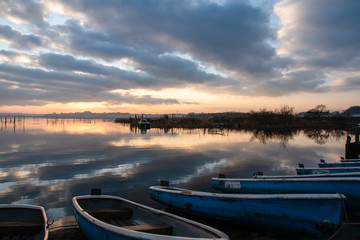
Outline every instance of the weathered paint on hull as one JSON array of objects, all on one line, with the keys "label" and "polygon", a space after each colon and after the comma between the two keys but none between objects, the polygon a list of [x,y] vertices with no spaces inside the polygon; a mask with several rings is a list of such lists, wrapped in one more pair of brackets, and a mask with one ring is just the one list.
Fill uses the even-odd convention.
[{"label": "weathered paint on hull", "polygon": [[84,218],[76,211],[74,211],[74,214],[77,220],[77,222],[80,228],[85,235],[86,235],[87,239],[92,240],[101,240],[105,239],[120,240],[130,240],[139,239],[137,238],[130,238],[113,233],[109,231],[107,231],[95,225],[88,220]]},{"label": "weathered paint on hull", "polygon": [[212,188],[225,192],[232,193],[273,194],[278,194],[315,193],[329,194],[330,193],[340,193],[345,195],[347,199],[346,204],[349,206],[359,208],[360,206],[360,178],[310,178],[278,179],[267,179],[229,178],[212,178]]},{"label": "weathered paint on hull", "polygon": [[150,197],[154,200],[176,209],[189,213],[212,218],[228,220],[250,225],[278,229],[286,231],[298,232],[315,236],[326,236],[334,232],[340,226],[343,215],[343,200],[344,196],[337,194],[331,199],[320,198],[318,194],[314,194],[313,198],[303,195],[269,195],[245,194],[223,194],[196,192],[183,189],[172,188],[160,187],[150,187],[149,191]]},{"label": "weathered paint on hull", "polygon": [[360,159],[342,159],[339,161],[344,162],[360,162]]},{"label": "weathered paint on hull", "polygon": [[346,177],[356,177],[360,178],[360,172],[352,172],[348,173],[329,173],[315,174],[297,175],[287,175],[269,176],[265,175],[259,176],[255,176],[252,178],[263,179],[279,179],[298,178],[324,178],[333,177],[331,178],[337,177],[341,178]]},{"label": "weathered paint on hull", "polygon": [[302,175],[321,174],[325,174],[342,173],[352,173],[359,172],[360,174],[360,167],[352,167],[354,168],[346,167],[339,167],[335,168],[302,168],[296,169],[297,176],[298,175]]},{"label": "weathered paint on hull", "polygon": [[[115,196],[98,195],[92,196],[79,196],[73,198],[74,214],[80,228],[89,240],[101,240],[105,239],[120,240],[138,239],[139,240],[194,240],[198,239],[207,240],[229,240],[228,236],[219,230],[203,224],[193,221],[168,213]],[[107,216],[99,219],[89,214],[88,209],[104,211],[118,209],[124,209],[123,207],[132,209],[131,213],[128,217],[126,225],[130,224],[130,226],[121,227],[117,225],[114,225],[100,219],[108,219],[123,221],[119,215],[111,217]],[[163,232],[159,233],[149,232],[145,229],[152,224],[158,224],[161,223],[166,224],[172,227],[171,232]],[[129,229],[128,227],[135,227],[135,225],[138,227],[146,227],[141,229]],[[136,223],[130,221],[132,218]],[[86,205],[86,209],[81,207]],[[81,204],[78,202],[84,200]]]},{"label": "weathered paint on hull", "polygon": [[319,168],[330,168],[347,167],[360,167],[360,162],[342,162],[338,163],[320,163],[318,164]]}]

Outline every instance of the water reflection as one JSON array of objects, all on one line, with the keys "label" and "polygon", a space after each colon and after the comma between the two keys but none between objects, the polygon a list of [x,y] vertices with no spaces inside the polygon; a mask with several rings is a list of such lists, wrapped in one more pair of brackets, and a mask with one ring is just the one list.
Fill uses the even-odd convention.
[{"label": "water reflection", "polygon": [[305,130],[304,133],[305,135],[311,139],[312,139],[318,144],[325,144],[328,140],[331,136],[332,137],[338,140],[343,138],[346,134],[346,132],[341,130],[325,130],[313,129],[311,130]]},{"label": "water reflection", "polygon": [[131,129],[129,125],[114,123],[108,120],[39,119],[18,119],[5,122],[2,118],[0,136],[0,203],[27,203],[43,205],[54,218],[72,215],[71,198],[76,195],[88,194],[91,188],[98,187],[103,188],[103,193],[122,196],[152,206],[159,206],[148,198],[147,188],[151,185],[157,185],[162,178],[180,186],[205,191],[211,191],[210,178],[222,173],[230,177],[250,177],[256,172],[261,171],[270,175],[293,174],[299,162],[308,167],[315,167],[320,158],[337,161],[344,155],[344,145],[346,141],[346,133],[339,131],[314,131],[310,132],[292,131],[288,132],[240,131],[225,129],[194,129],[190,130],[178,129],[149,129],[144,135],[140,130]]}]

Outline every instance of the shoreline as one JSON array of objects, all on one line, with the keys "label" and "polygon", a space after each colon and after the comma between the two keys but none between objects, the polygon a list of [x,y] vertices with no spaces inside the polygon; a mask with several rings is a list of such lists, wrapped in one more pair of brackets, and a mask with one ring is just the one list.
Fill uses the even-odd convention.
[{"label": "shoreline", "polygon": [[72,216],[69,217],[61,218],[57,220],[50,226],[49,231],[49,240],[72,239],[85,240],[87,239],[77,224],[76,219]]},{"label": "shoreline", "polygon": [[[285,240],[289,239],[289,235],[285,236],[278,233],[280,232],[265,232],[264,230],[254,229],[248,230],[242,229],[236,224],[230,224],[224,223],[220,221],[193,216],[194,217],[188,216],[189,219],[194,220],[218,229],[226,233],[231,240],[241,239],[242,240]],[[49,231],[49,240],[60,240],[64,239],[71,240],[88,240],[84,234],[78,226],[74,216],[69,217],[61,218],[57,220],[50,226]],[[292,236],[291,239],[295,239],[300,240],[297,236]],[[307,240],[315,240],[312,238],[304,238]],[[180,214],[179,214],[179,216],[186,217]],[[301,240],[305,240],[302,237]]]}]

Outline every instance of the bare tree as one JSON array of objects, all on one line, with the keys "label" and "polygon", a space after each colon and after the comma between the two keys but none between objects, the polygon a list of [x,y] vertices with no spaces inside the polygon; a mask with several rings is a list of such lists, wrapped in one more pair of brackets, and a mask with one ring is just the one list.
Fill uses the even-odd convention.
[{"label": "bare tree", "polygon": [[321,104],[319,106],[318,104],[315,108],[311,109],[305,113],[306,118],[307,117],[311,117],[316,118],[325,117],[329,116],[330,112],[325,105]]}]

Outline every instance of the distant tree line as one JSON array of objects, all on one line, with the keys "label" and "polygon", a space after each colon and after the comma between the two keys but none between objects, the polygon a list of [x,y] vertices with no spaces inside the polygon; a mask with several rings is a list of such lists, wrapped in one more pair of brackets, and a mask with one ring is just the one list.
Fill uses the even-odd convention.
[{"label": "distant tree line", "polygon": [[261,126],[266,126],[270,124],[279,124],[287,126],[291,125],[293,123],[294,115],[294,108],[292,107],[284,106],[277,110],[273,111],[264,109],[259,110],[261,111],[256,112],[252,110],[250,113],[250,117],[253,122]]},{"label": "distant tree line", "polygon": [[330,114],[330,110],[328,110],[326,106],[322,104],[321,105],[317,105],[315,108],[311,109],[305,113],[305,117],[315,118],[328,117]]},{"label": "distant tree line", "polygon": [[[358,118],[352,118],[338,112],[331,112],[325,105],[321,104],[305,112],[300,115],[295,115],[293,107],[285,106],[280,107],[280,109],[273,110],[261,109],[257,111],[252,110],[248,113],[231,112],[217,113],[205,113],[197,114],[193,113],[186,115],[173,115],[164,114],[164,115],[152,118],[147,118],[147,120],[151,122],[151,127],[168,129],[169,128],[226,128],[259,129],[270,129],[280,131],[285,131],[299,129],[347,129],[353,125],[351,124],[358,122]],[[115,120],[117,122],[128,122],[133,126],[137,126],[139,118],[135,117],[136,118],[131,118],[126,121],[121,119]]]}]

